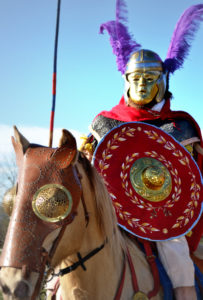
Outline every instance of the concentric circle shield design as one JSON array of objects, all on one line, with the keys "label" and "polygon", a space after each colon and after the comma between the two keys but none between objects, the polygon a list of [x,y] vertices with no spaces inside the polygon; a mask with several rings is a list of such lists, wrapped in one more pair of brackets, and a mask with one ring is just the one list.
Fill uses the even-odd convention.
[{"label": "concentric circle shield design", "polygon": [[202,178],[198,166],[188,151],[171,136],[155,126],[138,122],[125,123],[115,128],[105,135],[96,148],[93,160],[94,165],[104,179],[111,197],[116,213],[119,225],[131,233],[139,237],[155,241],[171,239],[186,234],[194,227],[201,215],[203,206],[202,201]]}]

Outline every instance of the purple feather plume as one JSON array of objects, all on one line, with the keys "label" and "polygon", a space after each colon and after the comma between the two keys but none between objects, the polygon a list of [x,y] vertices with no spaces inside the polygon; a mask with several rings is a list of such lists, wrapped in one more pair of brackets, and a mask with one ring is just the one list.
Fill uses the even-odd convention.
[{"label": "purple feather plume", "polygon": [[124,74],[127,62],[131,53],[140,49],[141,45],[137,43],[133,39],[131,35],[128,32],[127,25],[126,27],[123,23],[127,22],[127,18],[126,15],[127,11],[126,6],[124,0],[117,0],[116,5],[116,21],[110,21],[105,23],[100,26],[100,33],[104,33],[102,32],[106,29],[110,37],[110,42],[113,49],[113,53],[117,56],[117,62],[118,70],[123,74]]},{"label": "purple feather plume", "polygon": [[117,0],[116,3],[116,22],[122,22],[120,21],[127,22],[127,6],[124,0]]},{"label": "purple feather plume", "polygon": [[191,43],[194,38],[195,34],[199,28],[200,23],[203,19],[203,4],[197,4],[199,5],[194,5],[188,8],[182,15],[177,23],[170,43],[166,59],[164,65],[166,70],[172,73],[176,70],[182,67],[185,59],[189,53],[190,47],[191,47]]}]

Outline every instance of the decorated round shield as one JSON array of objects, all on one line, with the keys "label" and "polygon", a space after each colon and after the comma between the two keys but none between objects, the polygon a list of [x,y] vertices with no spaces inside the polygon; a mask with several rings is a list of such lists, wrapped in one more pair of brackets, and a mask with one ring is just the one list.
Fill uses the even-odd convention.
[{"label": "decorated round shield", "polygon": [[202,178],[198,167],[188,151],[171,136],[166,133],[159,128],[144,123],[136,122],[125,123],[115,128],[105,135],[96,148],[93,160],[95,166],[104,179],[111,197],[116,212],[119,225],[131,233],[139,237],[155,241],[171,239],[185,234],[190,231],[197,222],[200,217],[203,208],[202,201]]}]

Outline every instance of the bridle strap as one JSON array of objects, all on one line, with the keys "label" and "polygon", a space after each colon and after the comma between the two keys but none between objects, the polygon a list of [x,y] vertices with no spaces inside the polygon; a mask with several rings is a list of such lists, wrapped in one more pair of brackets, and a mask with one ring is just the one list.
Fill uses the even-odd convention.
[{"label": "bridle strap", "polygon": [[[85,268],[84,262],[86,261],[96,254],[101,250],[103,249],[107,241],[107,239],[100,247],[96,248],[83,258],[82,257],[80,253],[77,253],[78,259],[79,259],[77,262],[70,266],[66,268],[60,270],[59,273],[54,274],[50,274],[52,275],[51,281],[52,280],[54,276],[55,277],[63,276],[73,271],[78,267],[81,266],[85,272],[86,270],[86,266]],[[51,300],[55,300],[56,298],[56,294],[60,285],[60,283],[59,278],[58,278],[53,291],[52,293]],[[60,299],[62,300],[62,298]]]},{"label": "bridle strap", "polygon": [[[84,197],[83,192],[83,191],[82,189],[81,201],[83,205],[84,212],[86,223],[86,227],[88,226],[89,222],[89,214],[87,210],[87,208]],[[75,167],[77,174],[78,177],[81,183],[82,176],[77,167],[76,165]]]},{"label": "bridle strap", "polygon": [[61,229],[59,234],[55,240],[50,252],[49,254],[45,249],[42,248],[42,255],[43,257],[41,271],[39,274],[39,277],[37,283],[35,287],[35,289],[32,295],[31,300],[35,300],[37,297],[39,293],[41,286],[41,284],[43,280],[45,268],[47,263],[49,263],[54,254],[57,247],[61,239],[68,224],[65,224]]},{"label": "bridle strap", "polygon": [[39,277],[33,294],[31,300],[35,300],[39,293],[39,292],[41,285],[42,280],[43,280],[45,268],[47,264],[49,264],[51,260],[52,259],[58,245],[65,231],[67,225],[71,223],[73,221],[76,214],[73,214],[71,221],[68,222],[63,225],[61,229],[59,234],[55,240],[51,249],[49,253],[43,248],[42,249],[42,256],[43,256],[41,272],[39,273]]},{"label": "bridle strap", "polygon": [[50,262],[53,256],[60,241],[65,231],[67,225],[71,223],[73,221],[76,214],[73,214],[72,219],[72,221],[65,223],[62,227],[59,234],[55,240],[49,253],[43,248],[42,249],[42,255],[43,257],[41,271],[39,274],[39,277],[33,294],[31,300],[35,300],[37,297],[39,293],[42,281],[44,276],[44,272],[47,264],[49,265]]},{"label": "bridle strap", "polygon": [[39,274],[39,277],[33,293],[31,299],[32,300],[38,299],[37,298],[38,294],[39,296],[40,287],[41,289],[41,284],[43,280],[45,267],[47,262],[47,256],[43,256],[42,265],[42,270]]},{"label": "bridle strap", "polygon": [[88,226],[89,222],[89,213],[88,213],[86,204],[84,199],[83,192],[82,190],[81,201],[82,202],[84,211],[86,223],[86,228]]},{"label": "bridle strap", "polygon": [[105,244],[104,242],[100,247],[96,248],[93,250],[88,254],[84,257],[83,258],[79,252],[77,253],[78,259],[79,260],[70,266],[60,270],[57,274],[52,274],[55,276],[63,276],[73,271],[79,267],[80,266],[82,267],[84,271],[86,271],[86,267],[85,267],[84,263],[99,252],[104,248]]},{"label": "bridle strap", "polygon": [[[72,223],[71,222],[67,222],[69,223],[64,224],[61,229],[59,234],[55,240],[50,251],[48,255],[48,259],[50,262],[53,257],[57,247],[59,243],[62,238],[66,228],[68,224]],[[71,219],[74,220],[74,217]],[[76,215],[75,213],[74,216]]]}]

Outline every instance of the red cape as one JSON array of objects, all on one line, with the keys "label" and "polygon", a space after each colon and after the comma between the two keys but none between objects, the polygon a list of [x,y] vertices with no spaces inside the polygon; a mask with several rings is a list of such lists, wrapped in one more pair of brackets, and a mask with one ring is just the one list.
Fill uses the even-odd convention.
[{"label": "red cape", "polygon": [[[159,119],[163,120],[168,119],[174,120],[178,118],[186,119],[195,127],[197,132],[200,139],[200,144],[203,148],[203,142],[200,128],[196,121],[195,121],[191,115],[183,111],[172,111],[170,108],[170,100],[166,100],[164,105],[160,112],[151,110],[141,109],[137,109],[132,107],[128,107],[123,96],[118,105],[114,106],[110,111],[103,111],[95,117],[101,115],[108,118],[114,119],[125,122],[139,121],[143,121]],[[192,252],[196,249],[199,242],[203,234],[203,217],[201,217],[198,223],[194,228],[190,237],[187,237],[190,248]],[[200,169],[201,173],[203,172],[203,156],[199,154],[198,156],[197,163]]]}]

